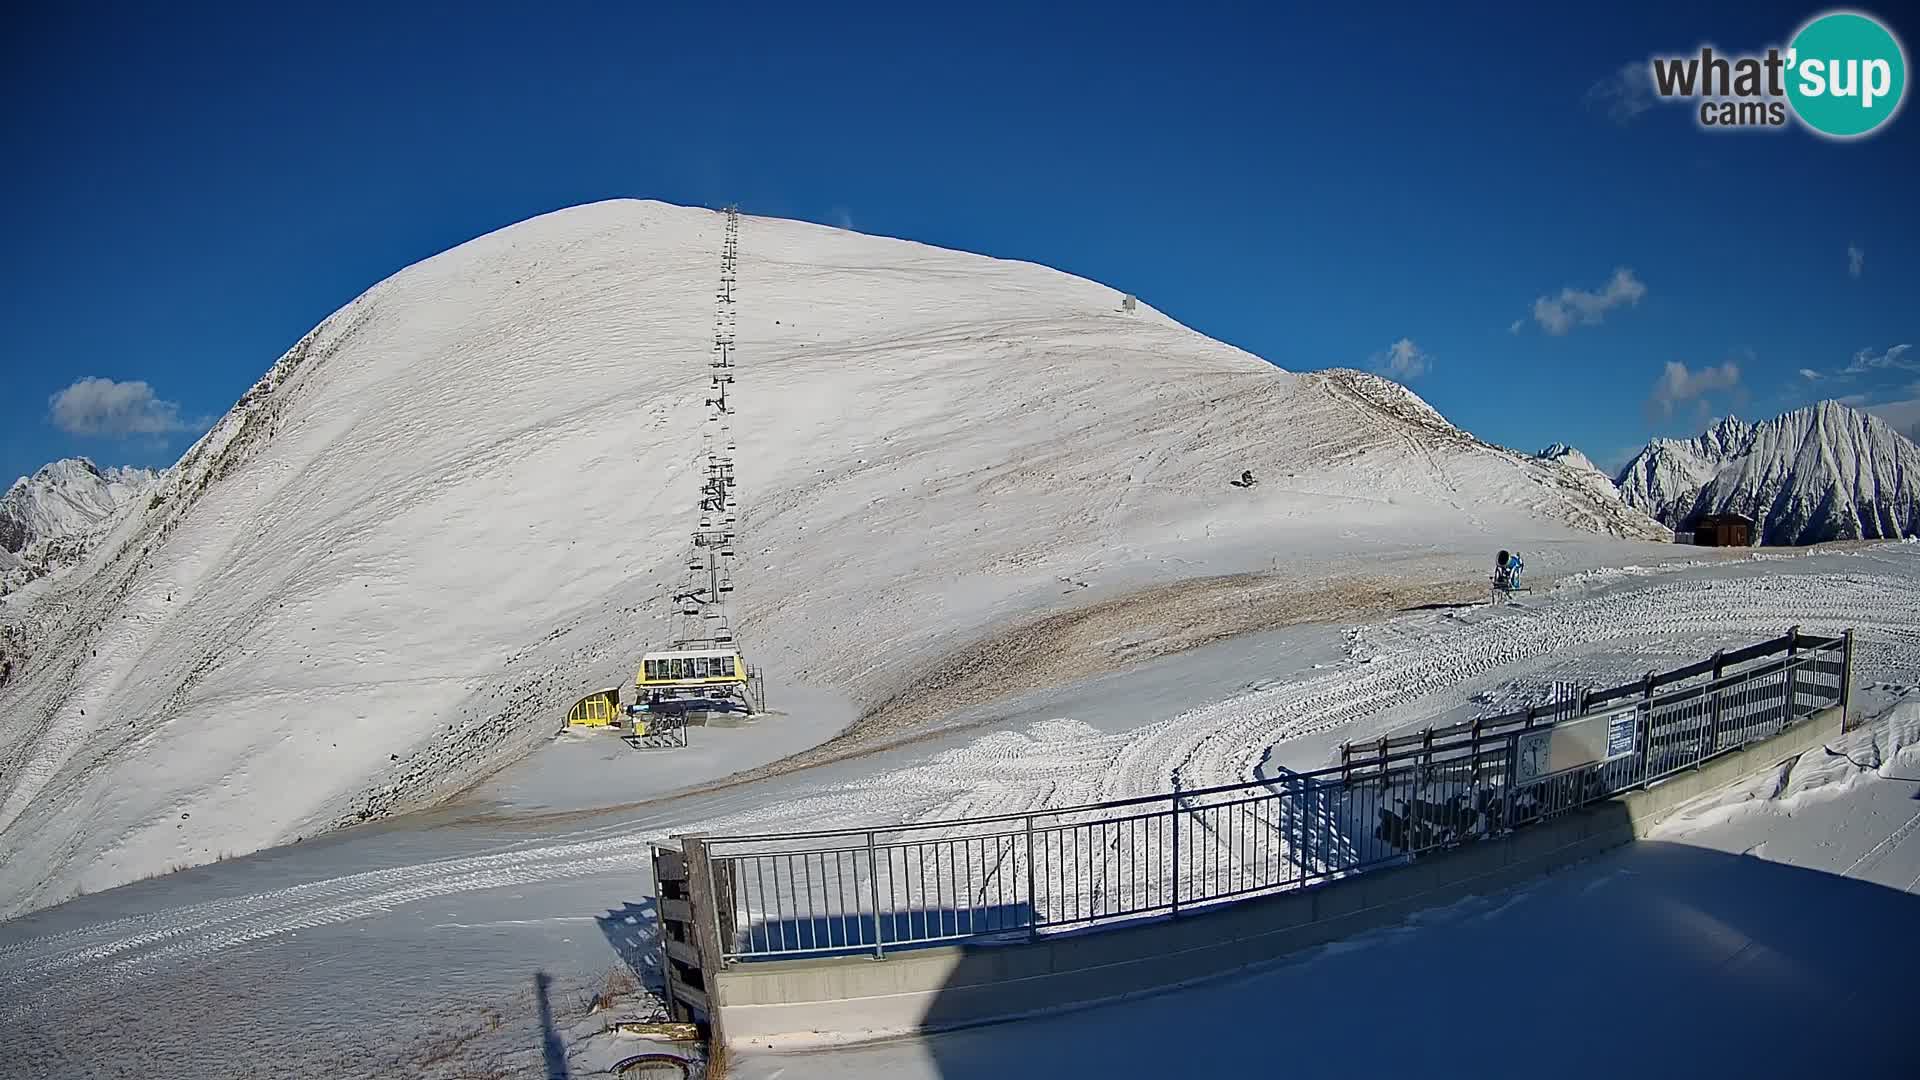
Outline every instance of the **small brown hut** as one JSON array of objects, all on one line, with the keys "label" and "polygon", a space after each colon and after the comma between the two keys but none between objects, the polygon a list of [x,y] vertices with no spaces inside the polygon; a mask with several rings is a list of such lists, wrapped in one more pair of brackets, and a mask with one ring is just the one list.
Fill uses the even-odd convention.
[{"label": "small brown hut", "polygon": [[1705,515],[1696,522],[1693,529],[1693,543],[1700,546],[1748,546],[1752,544],[1754,520],[1745,516],[1731,513]]}]

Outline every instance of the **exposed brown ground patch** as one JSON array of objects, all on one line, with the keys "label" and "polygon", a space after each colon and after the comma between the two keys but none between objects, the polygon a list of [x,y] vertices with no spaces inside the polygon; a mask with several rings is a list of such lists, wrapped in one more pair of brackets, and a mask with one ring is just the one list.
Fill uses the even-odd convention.
[{"label": "exposed brown ground patch", "polygon": [[808,750],[700,786],[629,803],[535,814],[482,813],[459,818],[458,822],[550,826],[716,791],[874,753],[992,723],[990,716],[970,724],[934,726],[934,722],[962,709],[1072,683],[1248,633],[1321,621],[1366,621],[1424,605],[1469,603],[1486,598],[1485,587],[1455,572],[1443,580],[1411,582],[1367,576],[1306,583],[1288,576],[1247,574],[1187,579],[1037,618],[978,640],[941,660],[906,689],[872,707],[838,736]]},{"label": "exposed brown ground patch", "polygon": [[1185,580],[1050,615],[994,635],[950,655],[907,690],[871,708],[842,735],[794,758],[848,748],[909,733],[964,707],[1058,686],[1186,651],[1243,634],[1330,619],[1367,619],[1427,603],[1467,602],[1485,593],[1458,580],[1412,583],[1366,577],[1301,584],[1298,580],[1247,574]]}]

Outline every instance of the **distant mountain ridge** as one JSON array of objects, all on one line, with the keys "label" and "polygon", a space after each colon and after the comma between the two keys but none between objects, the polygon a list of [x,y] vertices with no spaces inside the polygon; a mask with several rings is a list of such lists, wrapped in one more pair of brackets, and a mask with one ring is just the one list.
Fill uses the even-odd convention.
[{"label": "distant mountain ridge", "polygon": [[1601,473],[1600,469],[1581,451],[1564,443],[1555,442],[1535,455],[1539,459],[1555,462],[1574,469],[1597,473]]},{"label": "distant mountain ridge", "polygon": [[1615,481],[1624,501],[1677,530],[1686,530],[1706,514],[1737,513],[1755,520],[1755,542],[1770,545],[1801,545],[1831,540],[1897,538],[1920,534],[1920,447],[1879,418],[1833,401],[1823,401],[1758,424],[1727,417],[1694,439],[1655,439],[1623,468]]},{"label": "distant mountain ridge", "polygon": [[153,487],[163,474],[152,469],[121,467],[103,469],[87,458],[67,458],[45,465],[31,476],[19,478],[0,499],[0,595],[35,579],[75,564],[85,556],[93,538],[115,519],[127,504]]}]

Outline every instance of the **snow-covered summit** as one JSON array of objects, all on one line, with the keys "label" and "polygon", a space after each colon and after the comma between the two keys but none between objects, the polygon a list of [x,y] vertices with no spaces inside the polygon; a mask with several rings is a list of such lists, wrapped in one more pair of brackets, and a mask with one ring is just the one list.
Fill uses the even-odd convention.
[{"label": "snow-covered summit", "polygon": [[57,460],[37,470],[32,476],[18,478],[0,499],[0,549],[19,554],[36,540],[82,533],[112,517],[125,503],[149,487],[160,474],[152,469],[113,466],[104,470],[85,457]]},{"label": "snow-covered summit", "polygon": [[124,467],[102,469],[87,458],[67,458],[43,466],[31,476],[18,478],[0,499],[0,554],[7,556],[0,564],[0,594],[6,593],[32,579],[58,571],[79,561],[90,547],[90,541],[130,503],[156,484],[161,474],[151,469]]},{"label": "snow-covered summit", "polygon": [[1556,442],[1539,452],[1535,457],[1584,472],[1597,473],[1601,472],[1583,452],[1567,444]]},{"label": "snow-covered summit", "polygon": [[1828,399],[1755,425],[1731,417],[1721,420],[1695,440],[1655,439],[1623,469],[1618,482],[1625,501],[1676,528],[1685,529],[1706,513],[1737,513],[1755,519],[1759,543],[1792,545],[1840,539],[1896,538],[1920,533],[1920,448],[1878,418]]},{"label": "snow-covered summit", "polygon": [[1588,490],[1597,501],[1620,507],[1622,513],[1638,515],[1638,511],[1632,509],[1623,501],[1612,477],[1598,469],[1584,453],[1568,444],[1555,442],[1534,456],[1534,460],[1545,463],[1558,472]]},{"label": "snow-covered summit", "polygon": [[[23,650],[0,709],[0,912],[431,802],[547,738],[576,696],[629,679],[638,654],[663,642],[694,516],[724,218],[704,210],[622,200],[559,211],[473,240],[380,282],[304,336],[102,539],[93,556],[18,616]],[[828,687],[870,710],[911,692],[936,666],[990,636],[1073,605],[1212,575],[1249,574],[1397,542],[1426,550],[1444,536],[1487,549],[1587,529],[1654,537],[1661,527],[1539,461],[1473,440],[1396,383],[1356,373],[1291,374],[1143,306],[1126,313],[1114,289],[1049,269],[791,221],[745,217],[739,231],[734,434],[742,512],[734,626],[751,658],[780,684]]]},{"label": "snow-covered summit", "polygon": [[1407,386],[1373,373],[1348,368],[1336,368],[1323,371],[1321,375],[1339,382],[1349,390],[1399,419],[1450,435],[1467,435],[1445,419],[1442,414]]}]

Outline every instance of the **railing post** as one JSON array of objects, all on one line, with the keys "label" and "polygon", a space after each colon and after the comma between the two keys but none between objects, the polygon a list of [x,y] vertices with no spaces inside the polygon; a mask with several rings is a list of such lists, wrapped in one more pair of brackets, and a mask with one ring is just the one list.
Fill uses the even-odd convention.
[{"label": "railing post", "polygon": [[1641,758],[1642,788],[1649,787],[1651,782],[1652,764],[1651,751],[1654,726],[1653,703],[1657,671],[1650,669],[1644,678],[1641,708],[1641,712],[1644,718],[1644,736],[1642,740]]},{"label": "railing post", "polygon": [[1172,915],[1177,915],[1179,910],[1181,869],[1180,854],[1180,780],[1176,770],[1173,778],[1172,791],[1170,796],[1172,828],[1171,910]]},{"label": "railing post", "polygon": [[[686,981],[679,968],[686,961],[675,955],[674,945],[692,945],[698,955],[698,937],[694,922],[699,917],[692,908],[685,856],[678,846],[673,847],[670,854],[666,842],[651,844],[651,859],[654,872],[660,969],[662,973],[665,1001],[671,1020],[692,1023],[691,1003],[679,991]],[[693,974],[703,979],[705,974],[696,966]]]},{"label": "railing post", "polygon": [[693,945],[698,957],[700,979],[699,1000],[716,1039],[720,1039],[721,1018],[714,1004],[717,998],[717,975],[725,966],[725,955],[732,944],[732,940],[723,940],[719,923],[720,913],[715,877],[707,841],[697,837],[680,837],[685,864],[689,926],[693,935]]},{"label": "railing post", "polygon": [[1854,631],[1850,628],[1843,632],[1842,681],[1840,691],[1840,702],[1842,709],[1842,730],[1849,730],[1852,721],[1851,700],[1851,692],[1853,678]]},{"label": "railing post", "polygon": [[[1376,821],[1381,810],[1391,808],[1394,789],[1392,771],[1388,763],[1390,750],[1390,736],[1383,735],[1379,741],[1376,752],[1378,763],[1378,804],[1375,808]],[[1390,838],[1387,846],[1392,847]],[[1410,831],[1405,835],[1410,838]]]},{"label": "railing post", "polygon": [[[1430,725],[1423,733],[1421,752],[1412,775],[1412,782],[1409,787],[1407,811],[1408,833],[1408,854],[1412,855],[1418,845],[1415,826],[1422,812],[1420,807],[1422,791],[1431,784],[1433,770],[1431,749],[1434,741],[1434,730]],[[1429,837],[1434,832],[1432,824],[1429,820],[1427,829]]]},{"label": "railing post", "polygon": [[1036,939],[1039,935],[1039,913],[1036,886],[1036,872],[1033,815],[1029,814],[1025,818],[1026,866],[1026,881],[1029,906],[1030,938]]},{"label": "railing post", "polygon": [[866,834],[866,849],[869,874],[869,890],[873,913],[875,935],[874,952],[874,959],[882,959],[884,955],[883,933],[881,927],[881,914],[878,896],[878,883],[875,834],[870,829]]},{"label": "railing post", "polygon": [[1792,724],[1794,719],[1797,693],[1797,676],[1798,668],[1796,662],[1799,643],[1799,627],[1795,625],[1789,629],[1787,636],[1787,645],[1788,662],[1785,669],[1785,699],[1782,726],[1784,728]]},{"label": "railing post", "polygon": [[1514,813],[1514,799],[1517,782],[1517,750],[1519,734],[1511,731],[1506,736],[1506,755],[1504,794],[1504,808],[1502,818],[1502,833],[1509,833],[1515,830]]},{"label": "railing post", "polygon": [[[1316,869],[1322,855],[1330,855],[1334,847],[1329,836],[1331,813],[1325,800],[1319,798],[1310,777],[1301,774],[1297,779],[1290,795],[1295,805],[1294,816],[1299,838],[1299,846],[1295,854],[1302,887]],[[1352,803],[1351,789],[1343,786],[1342,793],[1350,807]]]},{"label": "railing post", "polygon": [[1471,734],[1470,765],[1468,772],[1468,792],[1464,815],[1465,822],[1456,822],[1457,838],[1464,841],[1467,827],[1478,815],[1480,811],[1481,771],[1481,739],[1482,719],[1476,718],[1473,722]]},{"label": "railing post", "polygon": [[[1524,711],[1524,718],[1522,731],[1529,731],[1534,727],[1536,719],[1536,708],[1530,704]],[[1517,756],[1518,736],[1511,738],[1510,756],[1513,760],[1513,770],[1510,785],[1517,780]]]},{"label": "railing post", "polygon": [[1720,649],[1714,654],[1709,695],[1710,727],[1706,743],[1706,752],[1716,752],[1721,742],[1722,707],[1721,702],[1722,687],[1721,681],[1724,676],[1724,649]]}]

